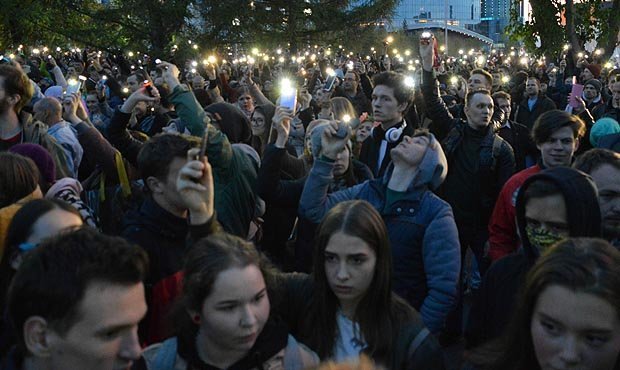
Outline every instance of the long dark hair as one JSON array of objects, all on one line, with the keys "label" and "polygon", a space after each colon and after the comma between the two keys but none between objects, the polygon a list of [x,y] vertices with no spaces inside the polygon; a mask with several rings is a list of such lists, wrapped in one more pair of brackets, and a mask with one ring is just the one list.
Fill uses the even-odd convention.
[{"label": "long dark hair", "polygon": [[340,303],[329,286],[325,272],[325,249],[332,235],[340,232],[360,238],[372,248],[376,255],[376,264],[373,279],[367,291],[357,306],[353,320],[359,324],[361,333],[367,345],[366,352],[375,360],[389,367],[394,344],[394,333],[398,331],[400,324],[412,317],[412,310],[392,293],[392,259],[386,227],[379,213],[366,201],[357,200],[339,203],[328,213],[318,229],[314,258],[314,291],[310,306],[309,316],[305,323],[304,335],[308,345],[323,359],[332,356],[337,331],[336,324],[336,314]]},{"label": "long dark hair", "polygon": [[[603,299],[612,305],[620,318],[620,268],[620,252],[614,248],[607,242],[601,239],[589,238],[570,238],[557,243],[546,252],[537,262],[527,275],[526,282],[520,294],[520,299],[516,310],[508,329],[503,338],[503,350],[497,362],[489,368],[494,369],[533,369],[540,369],[535,353],[531,332],[531,322],[535,306],[541,293],[547,288],[554,285],[565,287],[573,291],[591,294]],[[620,364],[617,360],[614,368],[619,370]]]},{"label": "long dark hair", "polygon": [[265,257],[259,253],[252,244],[238,237],[223,232],[214,234],[200,240],[192,246],[185,259],[182,297],[173,314],[176,336],[188,348],[194,347],[196,336],[198,332],[198,325],[191,320],[188,310],[201,312],[204,301],[211,293],[216,279],[221,272],[233,267],[245,267],[251,265],[257,266],[261,271],[267,287],[273,286],[274,269]]}]

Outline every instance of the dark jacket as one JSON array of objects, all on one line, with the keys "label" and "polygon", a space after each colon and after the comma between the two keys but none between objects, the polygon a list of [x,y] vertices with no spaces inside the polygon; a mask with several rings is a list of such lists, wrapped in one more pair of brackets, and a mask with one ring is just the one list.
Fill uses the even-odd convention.
[{"label": "dark jacket", "polygon": [[[375,177],[382,177],[391,161],[390,151],[400,143],[405,135],[411,136],[414,132],[414,128],[407,120],[407,125],[404,129],[402,134],[396,143],[387,143],[387,146],[385,156],[381,164],[380,169],[378,166],[379,154],[381,147],[381,143],[385,136],[385,131],[381,125],[374,128],[368,138],[363,142],[359,157],[360,161],[368,166]],[[397,125],[403,125],[401,123]]]},{"label": "dark jacket", "polygon": [[358,116],[365,112],[372,113],[372,107],[370,102],[363,90],[361,86],[359,86],[356,95],[352,97],[347,94],[342,88],[338,87],[334,92],[333,97],[343,97],[350,101],[355,109]]},{"label": "dark jacket", "polygon": [[549,98],[543,95],[539,95],[537,100],[533,106],[531,112],[528,106],[528,97],[523,98],[517,107],[514,116],[515,117],[514,121],[523,124],[531,130],[537,118],[543,113],[552,110],[557,109],[555,103]]},{"label": "dark jacket", "polygon": [[[296,180],[281,180],[281,172],[285,161],[288,156],[285,149],[276,148],[272,143],[266,147],[262,166],[259,172],[258,189],[258,195],[270,206],[275,206],[288,209],[292,208],[296,210],[298,208],[301,196],[307,180],[307,176]],[[297,222],[295,249],[295,271],[310,272],[312,265],[312,253],[316,229],[319,222],[311,221],[301,216]],[[362,182],[373,177],[369,169],[363,163],[353,159],[349,167],[350,173],[346,173],[340,181],[331,181],[333,191]],[[286,228],[292,220],[281,220],[283,226],[280,232],[290,234],[291,230]],[[352,183],[347,183],[346,177]]]},{"label": "dark jacket", "polygon": [[[421,318],[418,313],[414,311],[412,320],[395,326],[393,337],[394,348],[392,354],[390,370],[409,370],[420,369],[435,370],[444,369],[442,352],[436,339],[433,335],[424,335],[426,330]],[[292,334],[299,340],[304,341],[305,336],[303,331],[304,320],[308,318],[314,283],[311,276],[304,274],[279,274],[276,279],[278,299],[283,303],[273,307],[288,323]],[[411,351],[416,337],[420,341],[414,351]]]},{"label": "dark jacket", "polygon": [[528,178],[521,187],[517,196],[516,205],[516,216],[522,247],[519,251],[504,257],[500,259],[491,266],[486,275],[471,310],[469,322],[466,331],[467,347],[478,346],[501,335],[506,327],[516,306],[517,293],[523,284],[526,274],[536,261],[540,253],[530,242],[527,236],[525,216],[525,191],[534,181],[548,180],[554,183],[560,190],[566,203],[568,221],[570,232],[570,237],[599,237],[601,218],[596,187],[590,177],[579,171],[566,167],[560,167],[544,170]]},{"label": "dark jacket", "polygon": [[620,134],[610,134],[599,138],[598,147],[600,148],[612,150],[616,152],[616,153],[620,153]]},{"label": "dark jacket", "polygon": [[[207,156],[213,170],[215,190],[215,208],[218,214],[218,220],[226,232],[245,238],[247,235],[250,223],[254,217],[254,211],[256,202],[254,189],[257,176],[257,165],[239,148],[234,149],[226,136],[212,125],[208,125],[208,139]],[[169,96],[169,100],[174,104],[178,115],[192,135],[202,137],[208,120],[204,111],[191,92],[182,85],[178,85]],[[137,163],[137,157],[143,143],[131,137],[127,130],[127,126],[130,115],[117,110],[111,120],[108,132],[110,141],[134,167],[138,168]]]},{"label": "dark jacket", "polygon": [[499,137],[493,130],[504,120],[504,114],[500,109],[495,110],[479,149],[479,161],[471,168],[458,168],[463,172],[475,174],[471,179],[463,180],[468,182],[467,187],[472,187],[476,189],[475,193],[466,196],[477,196],[476,203],[472,209],[466,210],[473,215],[464,221],[455,208],[464,197],[448,193],[448,189],[466,188],[455,175],[457,171],[458,160],[462,151],[466,130],[471,130],[466,121],[452,116],[444,102],[440,98],[436,78],[433,72],[423,71],[423,79],[422,90],[426,104],[428,117],[432,119],[431,130],[441,142],[448,161],[448,177],[438,191],[439,195],[453,207],[457,224],[464,223],[475,230],[486,229],[496,199],[505,182],[514,174],[515,162],[513,151],[509,144]]},{"label": "dark jacket", "polygon": [[509,122],[509,126],[502,126],[498,132],[501,138],[507,141],[513,149],[515,160],[516,173],[528,167],[527,163],[535,163],[539,154],[538,155],[538,150],[530,135],[530,130],[524,125],[514,122]]}]

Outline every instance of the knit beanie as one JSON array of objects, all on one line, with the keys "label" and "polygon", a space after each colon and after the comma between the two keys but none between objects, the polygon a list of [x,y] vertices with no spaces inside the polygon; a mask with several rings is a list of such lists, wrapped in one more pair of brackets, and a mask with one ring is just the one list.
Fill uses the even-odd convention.
[{"label": "knit beanie", "polygon": [[607,135],[620,133],[620,125],[617,121],[612,118],[605,117],[596,121],[594,125],[591,127],[590,136],[590,142],[593,147],[598,147],[598,142],[600,138]]},{"label": "knit beanie", "polygon": [[50,184],[54,183],[56,179],[55,164],[49,152],[43,147],[37,144],[24,143],[15,145],[8,150],[10,152],[22,155],[33,160],[40,172],[42,177],[46,183]]},{"label": "knit beanie", "polygon": [[599,80],[595,79],[590,79],[584,83],[584,87],[590,85],[594,87],[599,95],[602,89],[602,84]]}]

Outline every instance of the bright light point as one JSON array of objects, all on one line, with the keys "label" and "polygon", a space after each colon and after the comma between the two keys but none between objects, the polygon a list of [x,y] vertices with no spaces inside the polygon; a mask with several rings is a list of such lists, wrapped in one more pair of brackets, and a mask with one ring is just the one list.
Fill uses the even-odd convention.
[{"label": "bright light point", "polygon": [[459,55],[461,55],[465,52],[461,49],[458,51]]},{"label": "bright light point", "polygon": [[400,57],[396,58],[400,61],[398,62],[403,62],[404,61],[403,57],[398,56]]},{"label": "bright light point", "polygon": [[508,76],[502,76],[501,81],[504,83],[508,83],[510,81],[510,77]]},{"label": "bright light point", "polygon": [[198,49],[198,45],[196,44],[194,44],[193,47],[193,49],[196,49],[194,50]]},{"label": "bright light point", "polygon": [[122,92],[125,94],[129,93],[129,89],[126,87],[122,89]]},{"label": "bright light point", "polygon": [[410,50],[406,50],[405,53],[406,56],[410,56],[411,55],[411,51]]},{"label": "bright light point", "polygon": [[524,65],[527,65],[528,63],[528,59],[525,57],[524,57],[520,59],[520,63]]},{"label": "bright light point", "polygon": [[457,83],[458,81],[458,77],[454,76],[450,78],[451,85],[452,83],[453,85]]},{"label": "bright light point", "polygon": [[351,119],[351,116],[347,114],[346,114],[342,117],[342,121],[346,123],[349,123]]},{"label": "bright light point", "polygon": [[407,87],[413,88],[415,86],[415,82],[413,78],[414,77],[408,76],[406,78],[405,76],[404,82]]},{"label": "bright light point", "polygon": [[277,49],[276,52],[279,56],[282,52],[282,50],[281,49]]},{"label": "bright light point", "polygon": [[70,79],[66,82],[70,85],[75,85],[79,82],[75,79],[72,78]]},{"label": "bright light point", "polygon": [[366,59],[369,60],[372,58],[370,56],[366,56]]},{"label": "bright light point", "polygon": [[62,49],[59,47],[57,47],[56,50],[58,52],[60,52]]},{"label": "bright light point", "polygon": [[160,64],[161,62],[161,60],[160,59],[156,59],[155,62],[156,64]]},{"label": "bright light point", "polygon": [[605,63],[604,67],[607,69],[611,69],[613,67],[612,63],[608,62],[606,63]]},{"label": "bright light point", "polygon": [[486,62],[486,58],[483,56],[479,56],[477,59],[477,63],[480,65],[484,65]]},{"label": "bright light point", "polygon": [[133,57],[134,55],[135,54],[131,51],[129,51],[128,54],[129,57]]},{"label": "bright light point", "polygon": [[570,47],[570,45],[569,44],[565,44],[563,47],[564,52],[565,51],[569,49]]},{"label": "bright light point", "polygon": [[253,55],[258,55],[259,51],[258,48],[253,48],[251,51]]},{"label": "bright light point", "polygon": [[440,51],[444,52],[446,48],[445,49],[445,45],[441,45],[440,47]]},{"label": "bright light point", "polygon": [[11,53],[9,56],[10,59],[14,59],[15,58],[15,54]]},{"label": "bright light point", "polygon": [[331,50],[328,50],[324,53],[328,56],[331,55]]},{"label": "bright light point", "polygon": [[267,55],[266,54],[263,58],[264,61],[268,61],[269,60],[269,56]]},{"label": "bright light point", "polygon": [[395,54],[399,53],[398,52],[398,49],[395,48],[391,51]]},{"label": "bright light point", "polygon": [[284,63],[285,59],[284,57],[279,57],[278,60],[280,63]]},{"label": "bright light point", "polygon": [[38,49],[33,49],[32,52],[34,54],[39,54],[40,52],[40,50]]},{"label": "bright light point", "polygon": [[191,64],[194,68],[195,67],[199,64],[195,61],[192,61]]},{"label": "bright light point", "polygon": [[332,68],[329,67],[326,69],[326,73],[330,76],[335,76],[335,72]]},{"label": "bright light point", "polygon": [[315,61],[316,59],[316,55],[314,54],[312,54],[310,58],[312,60],[310,61]]},{"label": "bright light point", "polygon": [[414,71],[415,69],[416,68],[412,65],[408,65],[407,69],[410,71]]},{"label": "bright light point", "polygon": [[196,68],[192,68],[191,71],[191,73],[196,73],[197,69],[196,71]]},{"label": "bright light point", "polygon": [[392,43],[394,39],[393,38],[392,36],[388,36],[386,40],[388,43]]},{"label": "bright light point", "polygon": [[248,57],[247,60],[248,64],[252,64],[251,65],[255,63],[255,59],[252,57]]}]

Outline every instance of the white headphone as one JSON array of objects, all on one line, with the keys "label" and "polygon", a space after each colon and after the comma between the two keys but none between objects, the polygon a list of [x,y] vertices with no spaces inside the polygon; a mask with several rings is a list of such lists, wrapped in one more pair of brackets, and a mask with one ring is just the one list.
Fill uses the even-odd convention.
[{"label": "white headphone", "polygon": [[[384,136],[386,141],[390,143],[397,143],[403,133],[404,129],[407,127],[407,123],[403,119],[403,123],[397,127],[392,127],[390,128],[386,131]],[[374,127],[373,129],[373,137],[374,135]]]}]

